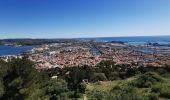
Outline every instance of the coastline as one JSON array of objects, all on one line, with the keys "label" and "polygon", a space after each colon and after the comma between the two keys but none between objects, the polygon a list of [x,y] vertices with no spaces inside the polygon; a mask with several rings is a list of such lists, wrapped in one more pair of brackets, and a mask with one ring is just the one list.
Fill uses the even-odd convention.
[{"label": "coastline", "polygon": [[11,46],[7,45],[9,46],[5,45],[1,45],[0,48],[0,54],[1,58],[3,56],[18,56],[31,51],[33,48],[33,46]]},{"label": "coastline", "polygon": [[[120,38],[116,38],[117,40],[110,38],[105,38],[101,41],[98,41],[89,39],[81,40],[83,39],[77,40],[64,40],[58,41],[60,40],[54,40],[58,42],[48,42],[46,40],[44,45],[44,41],[41,41],[40,45],[36,46],[31,46],[31,48],[29,48],[21,52],[19,52],[15,54],[9,54],[5,55],[8,57],[13,56],[15,57],[20,56],[26,51],[28,52],[30,51],[29,59],[37,63],[37,67],[38,69],[58,67],[69,67],[87,65],[95,65],[99,62],[103,60],[111,59],[112,60],[119,64],[128,64],[135,63],[140,65],[141,64],[147,65],[148,64],[156,66],[160,66],[164,64],[170,63],[169,61],[170,53],[170,45],[168,40],[167,43],[169,44],[160,44],[156,42],[148,42],[145,38],[145,43],[138,44],[134,43],[130,43],[128,42],[133,40],[130,38],[125,38],[122,42]],[[30,47],[28,46],[6,46],[11,48],[8,49],[15,48]],[[5,52],[7,51],[11,53],[12,51],[7,49]],[[110,40],[112,41],[102,42],[106,40]],[[153,41],[157,39],[152,39],[149,41]],[[157,41],[162,42],[162,41],[157,40]],[[140,41],[139,39],[137,42]]]}]

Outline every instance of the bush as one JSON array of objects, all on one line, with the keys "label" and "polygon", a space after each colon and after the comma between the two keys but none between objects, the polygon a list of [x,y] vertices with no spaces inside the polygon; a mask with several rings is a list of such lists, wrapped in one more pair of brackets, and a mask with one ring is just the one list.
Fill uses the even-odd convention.
[{"label": "bush", "polygon": [[91,91],[88,96],[89,96],[88,99],[91,100],[106,100],[107,96],[107,93],[103,91],[95,89]]},{"label": "bush", "polygon": [[164,85],[160,84],[156,85],[152,87],[152,92],[154,92],[160,94],[160,97],[169,98],[170,98],[170,87],[165,84]]},{"label": "bush", "polygon": [[91,79],[93,82],[99,81],[103,81],[107,80],[107,79],[104,73],[94,73]]},{"label": "bush", "polygon": [[148,98],[150,100],[159,100],[158,94],[153,93],[149,95]]},{"label": "bush", "polygon": [[79,92],[81,93],[85,93],[86,87],[86,83],[85,82],[81,82],[79,85]]},{"label": "bush", "polygon": [[67,86],[67,82],[66,84],[65,80],[59,79],[50,79],[50,80],[46,86],[45,85],[44,91],[46,92],[45,95],[47,95],[51,98],[49,99],[57,99],[60,95],[60,94],[64,93],[68,91]]},{"label": "bush", "polygon": [[147,72],[149,73],[146,73],[140,76],[134,81],[131,83],[139,88],[148,88],[155,84],[155,83],[163,81],[162,80],[162,79],[158,74],[151,72]]},{"label": "bush", "polygon": [[119,87],[121,86],[117,86],[112,89],[108,98],[108,100],[140,100],[140,97],[137,93],[137,92],[136,88],[129,86],[125,86]]},{"label": "bush", "polygon": [[5,91],[4,88],[4,84],[3,86],[2,82],[0,82],[0,99],[2,97]]},{"label": "bush", "polygon": [[159,83],[158,85],[156,85],[152,86],[152,90],[151,88],[152,92],[159,93],[161,92],[162,85],[161,87]]},{"label": "bush", "polygon": [[109,80],[111,80],[111,81],[120,79],[119,73],[117,72],[111,72],[111,75],[109,76]]},{"label": "bush", "polygon": [[160,93],[160,97],[169,98],[170,100],[170,88],[164,87],[166,88],[162,88]]}]

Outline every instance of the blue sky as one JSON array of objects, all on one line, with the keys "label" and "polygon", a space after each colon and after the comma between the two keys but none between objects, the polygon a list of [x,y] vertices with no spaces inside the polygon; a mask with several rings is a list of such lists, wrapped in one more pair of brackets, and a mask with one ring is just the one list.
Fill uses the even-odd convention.
[{"label": "blue sky", "polygon": [[127,36],[165,35],[170,35],[170,0],[0,0],[0,38],[67,38],[88,37],[92,37]]}]

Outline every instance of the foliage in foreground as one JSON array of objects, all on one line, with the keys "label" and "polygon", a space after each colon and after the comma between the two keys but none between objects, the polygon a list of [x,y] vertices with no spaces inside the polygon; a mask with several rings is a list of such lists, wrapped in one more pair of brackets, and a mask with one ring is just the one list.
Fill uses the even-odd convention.
[{"label": "foliage in foreground", "polygon": [[[169,74],[170,68],[167,64],[165,68],[157,68],[141,67],[143,66],[138,67],[134,65],[117,65],[112,61],[103,61],[98,64],[94,67],[88,66],[75,67],[69,68],[64,68],[62,69],[58,68],[40,71],[34,69],[34,63],[25,58],[21,59],[13,59],[7,63],[0,60],[0,99],[3,100],[15,99],[18,100],[43,100],[41,99],[50,100],[63,100],[79,98],[83,98],[84,94],[89,100],[158,100],[162,98],[170,99],[170,78]],[[113,85],[111,85],[105,89],[106,85],[101,84],[102,81],[109,82]],[[87,90],[87,86],[90,84],[94,84],[91,90]],[[53,76],[59,76],[56,78],[50,78]],[[97,86],[103,87],[98,89]],[[87,83],[82,80],[87,80]],[[94,83],[97,82],[97,84]]]},{"label": "foliage in foreground", "polygon": [[42,99],[57,100],[63,98],[63,99],[68,97],[69,94],[67,82],[63,79],[52,79],[42,72],[40,72],[35,69],[34,68],[34,64],[30,61],[25,58],[23,59],[14,59],[7,63],[5,62],[1,62],[0,67],[0,99],[3,100],[26,100],[24,99],[31,100],[35,100]]}]

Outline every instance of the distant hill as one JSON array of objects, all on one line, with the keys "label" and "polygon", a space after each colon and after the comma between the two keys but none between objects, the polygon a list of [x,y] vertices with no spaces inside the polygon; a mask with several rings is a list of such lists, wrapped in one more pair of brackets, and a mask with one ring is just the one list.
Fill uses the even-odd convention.
[{"label": "distant hill", "polygon": [[38,45],[52,43],[59,43],[66,42],[64,43],[69,42],[75,42],[78,40],[72,39],[0,39],[0,44],[2,45],[6,44],[19,45]]}]

